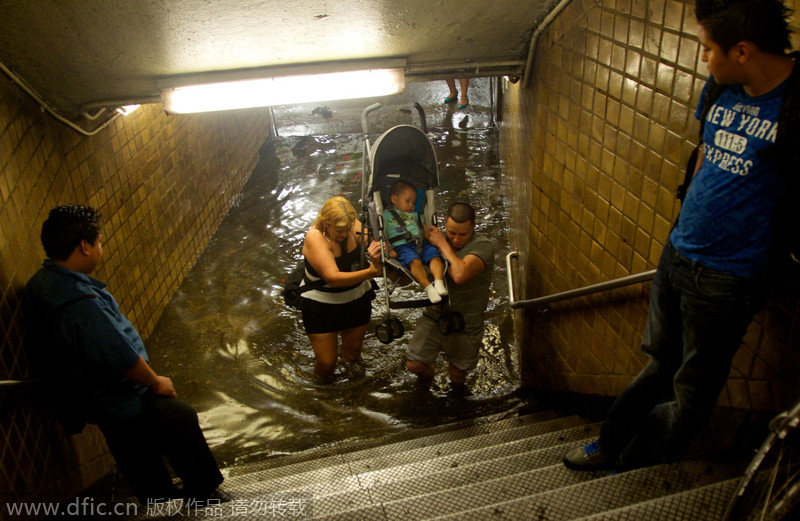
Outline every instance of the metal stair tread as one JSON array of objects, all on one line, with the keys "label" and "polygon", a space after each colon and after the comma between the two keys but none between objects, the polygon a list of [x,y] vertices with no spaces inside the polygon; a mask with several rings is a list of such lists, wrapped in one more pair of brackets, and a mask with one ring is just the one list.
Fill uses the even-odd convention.
[{"label": "metal stair tread", "polygon": [[[597,512],[609,511],[628,505],[648,501],[726,480],[736,474],[724,464],[714,465],[706,461],[683,461],[678,463],[660,465],[636,470],[568,486],[545,492],[494,503],[487,503],[480,508],[458,511],[427,519],[438,521],[462,521],[491,519],[501,521],[516,521],[520,519],[543,518],[549,521],[572,520]],[[384,519],[408,519],[410,514],[406,512],[401,515],[389,516]]]},{"label": "metal stair tread", "polygon": [[335,480],[343,481],[353,476],[411,463],[447,457],[493,446],[506,444],[515,441],[524,442],[538,436],[546,435],[555,436],[565,428],[585,428],[589,433],[593,427],[587,426],[584,421],[576,417],[563,418],[513,427],[468,437],[457,436],[447,441],[440,437],[435,440],[424,438],[367,449],[356,454],[348,453],[326,457],[316,460],[232,475],[226,481],[227,486],[235,487],[240,483],[256,481],[269,482],[276,486],[297,482],[305,483]]},{"label": "metal stair tread", "polygon": [[473,420],[462,422],[454,422],[430,428],[410,430],[370,439],[354,441],[345,441],[297,453],[266,457],[252,462],[237,460],[236,464],[229,468],[231,477],[261,470],[307,464],[313,466],[324,465],[326,458],[336,458],[346,454],[368,454],[372,450],[379,450],[390,443],[398,446],[430,444],[440,438],[466,438],[480,434],[562,418],[552,411],[546,410],[512,417],[478,423]]},{"label": "metal stair tread", "polygon": [[[564,452],[573,445],[566,443],[545,448],[522,455],[509,455],[504,461],[496,460],[494,469],[491,465],[482,468],[482,463],[476,463],[466,468],[453,468],[415,478],[410,477],[405,480],[376,485],[370,490],[371,503],[362,505],[358,510],[373,510],[376,506],[388,512],[401,511],[408,505],[412,505],[419,501],[436,503],[439,508],[447,502],[440,500],[454,490],[472,486],[481,487],[506,486],[510,488],[538,484],[537,491],[544,491],[547,487],[564,486],[600,477],[608,473],[603,471],[578,473],[569,472],[560,464]],[[352,514],[352,511],[342,512],[337,508],[341,501],[336,497],[315,497],[316,512],[323,512],[321,519],[335,519]],[[463,505],[461,494],[455,501]],[[408,518],[415,519],[413,511]],[[532,463],[531,468],[526,468],[527,463]]]},{"label": "metal stair tread", "polygon": [[[585,428],[587,432],[591,432],[593,427],[588,426],[584,420],[576,416],[567,417],[550,420],[466,438],[453,439],[434,444],[426,445],[404,451],[390,450],[383,451],[379,457],[349,461],[352,467],[360,473],[377,471],[395,466],[399,464],[403,465],[410,462],[425,461],[432,457],[439,458],[470,453],[492,446],[506,446],[510,443],[529,441],[540,436],[557,437],[559,432],[572,428]],[[390,448],[399,448],[394,445]]]},{"label": "metal stair tread", "polygon": [[188,513],[179,516],[219,521],[261,518],[254,513],[236,512],[234,506],[267,501],[277,497],[306,497],[314,519],[333,521],[433,519],[437,521],[502,520],[530,519],[600,521],[645,519],[659,521],[712,519],[698,516],[697,512],[716,511],[731,494],[737,480],[732,463],[714,463],[707,461],[687,461],[647,468],[612,476],[606,471],[580,472],[567,469],[560,461],[569,449],[593,439],[601,424],[590,424],[579,418],[569,417],[540,421],[534,416],[509,418],[490,424],[474,425],[371,447],[349,450],[316,459],[268,467],[257,465],[252,472],[230,475],[223,487],[234,499],[212,514]]},{"label": "metal stair tread", "polygon": [[[387,501],[399,499],[401,490],[407,496],[427,494],[440,490],[447,486],[461,486],[478,481],[482,475],[492,475],[498,477],[520,474],[561,464],[564,453],[577,442],[587,441],[589,438],[580,438],[578,434],[586,434],[582,431],[574,430],[574,436],[567,435],[563,442],[527,451],[489,460],[472,461],[466,464],[451,464],[439,471],[413,477],[405,477],[398,479],[379,478],[368,485],[373,488],[373,496],[378,500]],[[362,476],[362,484],[366,481]]]},{"label": "metal stair tread", "polygon": [[691,489],[675,494],[643,502],[625,506],[612,510],[583,517],[573,521],[639,521],[645,519],[649,521],[716,521],[721,519],[728,502],[734,493],[741,478],[737,477],[698,488]]},{"label": "metal stair tread", "polygon": [[[601,477],[608,472],[586,472],[578,473],[570,472],[559,463],[517,474],[469,484],[421,495],[378,503],[358,510],[366,512],[380,508],[386,515],[380,519],[399,520],[419,520],[434,516],[442,512],[448,512],[455,519],[467,512],[475,510],[491,503],[492,498],[505,494],[508,501],[522,494],[533,495],[582,483]],[[334,521],[350,519],[353,510],[314,517],[320,521]]]},{"label": "metal stair tread", "polygon": [[[571,429],[571,433],[559,432],[559,437],[564,434],[564,440],[554,442],[535,450],[528,450],[488,460],[479,456],[469,464],[454,466],[447,460],[429,464],[412,464],[402,468],[388,469],[379,476],[358,474],[339,481],[319,481],[309,485],[308,481],[302,476],[292,479],[293,483],[282,491],[300,490],[314,494],[316,506],[325,505],[323,509],[328,512],[336,511],[337,507],[328,504],[337,505],[347,501],[343,496],[369,491],[370,500],[361,505],[365,505],[429,494],[436,489],[470,484],[486,475],[495,477],[530,472],[542,466],[547,467],[560,464],[563,455],[585,432],[581,429]],[[248,488],[253,492],[264,486],[262,482],[255,482],[249,487],[245,484],[237,490],[231,489],[231,492],[241,492]]]}]

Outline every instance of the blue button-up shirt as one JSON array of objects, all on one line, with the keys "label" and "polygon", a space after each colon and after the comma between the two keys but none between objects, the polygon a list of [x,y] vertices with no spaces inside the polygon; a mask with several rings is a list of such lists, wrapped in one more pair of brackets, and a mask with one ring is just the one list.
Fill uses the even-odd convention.
[{"label": "blue button-up shirt", "polygon": [[135,365],[141,357],[148,360],[143,341],[133,325],[120,311],[118,304],[102,283],[85,274],[71,271],[50,260],[45,260],[42,267],[27,283],[23,297],[23,310],[26,322],[26,344],[33,366],[63,389],[83,412],[85,420],[94,423],[124,420],[141,412],[140,396],[148,389],[125,378],[122,373]]}]

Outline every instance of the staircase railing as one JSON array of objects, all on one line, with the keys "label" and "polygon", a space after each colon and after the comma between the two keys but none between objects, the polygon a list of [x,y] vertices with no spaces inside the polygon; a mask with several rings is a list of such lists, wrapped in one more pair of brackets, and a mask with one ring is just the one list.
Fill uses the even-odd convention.
[{"label": "staircase railing", "polygon": [[46,381],[39,379],[25,379],[23,380],[0,380],[0,392],[13,391],[27,390],[34,389],[42,385]]},{"label": "staircase railing", "polygon": [[542,308],[553,302],[561,301],[606,291],[634,284],[652,280],[656,272],[656,269],[586,286],[532,299],[522,300],[516,300],[514,288],[514,277],[513,260],[518,257],[518,251],[513,251],[507,254],[506,259],[509,299],[509,305],[512,309],[537,307]]}]

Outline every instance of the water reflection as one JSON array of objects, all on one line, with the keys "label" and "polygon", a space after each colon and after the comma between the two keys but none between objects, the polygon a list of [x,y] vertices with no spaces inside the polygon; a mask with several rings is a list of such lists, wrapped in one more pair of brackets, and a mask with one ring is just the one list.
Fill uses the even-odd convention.
[{"label": "water reflection", "polygon": [[[474,109],[469,117],[440,109],[428,117],[428,129],[439,159],[440,179],[437,208],[440,219],[450,201],[468,200],[478,209],[480,230],[497,241],[498,249],[483,349],[477,369],[468,378],[469,395],[454,396],[446,377],[445,364],[440,359],[439,374],[430,389],[420,388],[415,377],[403,371],[403,350],[421,310],[403,310],[393,314],[402,320],[408,333],[388,346],[374,338],[374,325],[384,316],[383,299],[377,298],[360,363],[340,363],[333,384],[320,385],[313,372],[314,354],[301,326],[300,314],[284,306],[280,297],[283,279],[300,257],[301,240],[323,201],[336,194],[344,195],[360,210],[363,141],[358,133],[278,137],[264,144],[260,161],[244,190],[194,268],[171,301],[147,344],[153,363],[161,373],[172,376],[182,397],[198,409],[208,440],[221,463],[230,465],[237,457],[298,451],[337,441],[382,435],[404,429],[424,427],[516,409],[524,405],[515,392],[518,386],[517,361],[507,295],[504,259],[507,249],[507,213],[504,206],[496,130],[488,126],[489,116]],[[409,122],[410,113],[391,111],[372,127],[377,135],[394,124]]]}]

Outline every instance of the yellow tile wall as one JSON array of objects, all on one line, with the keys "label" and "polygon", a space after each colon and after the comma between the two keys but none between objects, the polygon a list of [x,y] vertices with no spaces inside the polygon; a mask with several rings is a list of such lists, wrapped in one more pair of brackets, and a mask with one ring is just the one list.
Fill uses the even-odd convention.
[{"label": "yellow tile wall", "polygon": [[[698,126],[693,113],[708,71],[700,60],[693,3],[674,0],[574,0],[539,38],[529,85],[508,83],[504,96],[501,148],[508,171],[512,218],[511,248],[519,251],[518,291],[528,299],[654,269],[679,207],[674,191],[683,178],[683,167],[697,140]],[[616,396],[647,361],[640,351],[640,341],[646,318],[649,283],[552,305],[547,313],[527,308],[514,314],[525,385],[551,390]],[[718,404],[772,410],[786,407],[800,395],[800,278],[797,270],[783,274],[765,311],[757,316],[736,356],[728,384]]]},{"label": "yellow tile wall", "polygon": [[[144,106],[127,118],[119,118],[95,136],[85,137],[50,117],[5,77],[0,75],[0,340],[0,380],[27,378],[27,363],[21,348],[24,333],[19,310],[20,292],[28,278],[38,269],[45,254],[39,240],[40,226],[53,206],[69,203],[87,204],[98,208],[103,216],[104,258],[94,277],[106,282],[122,308],[146,340],[171,297],[202,252],[258,161],[258,150],[270,132],[267,109],[188,116],[166,116],[159,105]],[[33,393],[0,392],[0,502],[58,500],[73,494],[113,468],[102,435],[92,426],[79,436],[65,436],[52,421],[41,399]]]}]

